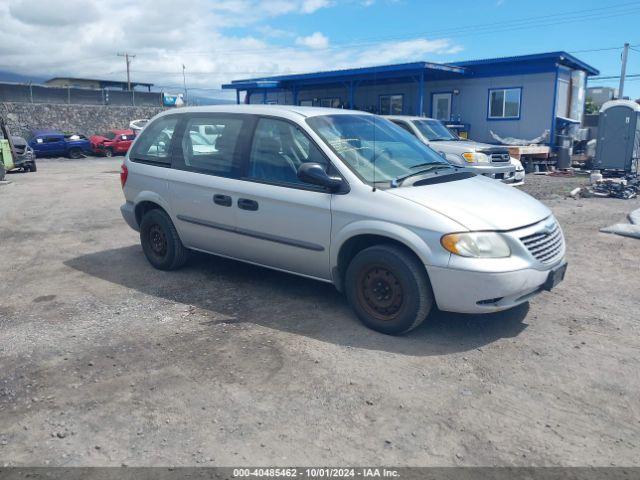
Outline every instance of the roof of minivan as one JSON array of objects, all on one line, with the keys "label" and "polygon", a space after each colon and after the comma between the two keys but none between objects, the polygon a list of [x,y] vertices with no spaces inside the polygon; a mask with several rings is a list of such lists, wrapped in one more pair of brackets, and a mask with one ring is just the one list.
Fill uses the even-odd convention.
[{"label": "roof of minivan", "polygon": [[325,115],[356,114],[372,115],[366,112],[352,110],[331,108],[302,106],[288,105],[243,104],[236,105],[218,105],[191,107],[183,107],[173,110],[168,110],[164,112],[165,114],[174,113],[216,113],[220,112],[229,113],[247,113],[267,115],[292,116],[311,117]]}]

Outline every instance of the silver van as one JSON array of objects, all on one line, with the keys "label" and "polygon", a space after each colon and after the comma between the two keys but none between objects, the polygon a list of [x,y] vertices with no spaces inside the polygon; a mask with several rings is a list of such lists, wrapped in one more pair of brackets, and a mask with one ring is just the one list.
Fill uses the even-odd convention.
[{"label": "silver van", "polygon": [[[257,105],[180,108],[156,115],[136,139],[122,165],[121,180],[126,201],[120,209],[127,223],[140,233],[142,248],[149,262],[158,269],[171,270],[183,265],[192,249],[332,283],[345,294],[357,315],[369,327],[388,334],[405,333],[420,324],[434,307],[451,312],[482,313],[508,309],[558,285],[566,273],[565,246],[562,231],[548,208],[525,193],[453,165],[404,130],[379,116],[353,111],[308,107]],[[213,141],[200,133],[208,126],[217,133]]]},{"label": "silver van", "polygon": [[524,167],[520,161],[511,157],[507,147],[482,143],[460,138],[450,130],[440,121],[432,118],[404,116],[385,116],[391,121],[415,136],[455,165],[462,166],[479,174],[502,181],[513,186],[524,184],[525,172]]}]

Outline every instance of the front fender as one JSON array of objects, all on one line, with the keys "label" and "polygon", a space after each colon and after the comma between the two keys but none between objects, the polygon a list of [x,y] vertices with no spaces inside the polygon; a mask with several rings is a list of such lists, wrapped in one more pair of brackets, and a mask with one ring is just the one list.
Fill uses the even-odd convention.
[{"label": "front fender", "polygon": [[440,247],[440,233],[426,230],[417,232],[404,226],[389,222],[377,220],[362,220],[348,224],[335,235],[331,243],[330,260],[332,269],[338,266],[338,257],[341,247],[350,239],[359,235],[376,235],[389,238],[403,244],[412,250],[420,259],[424,265],[447,266],[450,254]]}]

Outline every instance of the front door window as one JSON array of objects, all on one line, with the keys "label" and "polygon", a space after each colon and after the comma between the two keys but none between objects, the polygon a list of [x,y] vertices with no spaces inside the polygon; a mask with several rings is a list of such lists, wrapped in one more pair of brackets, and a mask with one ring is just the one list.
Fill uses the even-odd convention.
[{"label": "front door window", "polygon": [[447,122],[451,120],[451,109],[452,97],[451,93],[439,93],[433,95],[433,106],[432,117],[438,120],[445,121]]}]

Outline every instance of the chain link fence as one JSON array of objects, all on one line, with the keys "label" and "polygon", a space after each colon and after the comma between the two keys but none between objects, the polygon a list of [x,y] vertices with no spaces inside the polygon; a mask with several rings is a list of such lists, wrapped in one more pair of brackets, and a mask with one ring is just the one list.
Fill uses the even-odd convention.
[{"label": "chain link fence", "polygon": [[26,84],[0,83],[0,102],[37,103],[95,105],[132,106],[163,106],[163,93],[157,92],[124,91],[104,89],[98,90],[92,89],[49,87],[40,85]]}]

